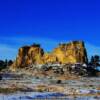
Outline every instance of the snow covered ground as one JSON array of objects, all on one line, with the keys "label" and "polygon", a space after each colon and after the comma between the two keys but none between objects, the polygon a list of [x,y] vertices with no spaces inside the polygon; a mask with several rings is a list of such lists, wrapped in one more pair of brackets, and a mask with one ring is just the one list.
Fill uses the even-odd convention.
[{"label": "snow covered ground", "polygon": [[8,95],[0,94],[0,100],[100,100],[100,96],[65,96],[64,94],[58,93],[51,93],[47,92],[45,93],[33,92],[29,93],[31,92],[27,93],[23,93],[9,94]]}]

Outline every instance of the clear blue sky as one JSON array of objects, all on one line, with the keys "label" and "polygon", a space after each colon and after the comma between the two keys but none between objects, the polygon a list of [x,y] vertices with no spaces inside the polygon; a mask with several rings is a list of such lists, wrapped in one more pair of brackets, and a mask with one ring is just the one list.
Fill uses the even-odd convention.
[{"label": "clear blue sky", "polygon": [[89,56],[93,54],[99,54],[100,56],[100,1],[98,0],[0,0],[0,59],[4,59],[9,58],[14,59],[16,56],[19,47],[20,47],[27,44],[31,44],[35,42],[41,43],[44,48],[49,51],[50,50],[54,47],[60,42],[67,42],[73,40],[81,40],[85,41]]}]

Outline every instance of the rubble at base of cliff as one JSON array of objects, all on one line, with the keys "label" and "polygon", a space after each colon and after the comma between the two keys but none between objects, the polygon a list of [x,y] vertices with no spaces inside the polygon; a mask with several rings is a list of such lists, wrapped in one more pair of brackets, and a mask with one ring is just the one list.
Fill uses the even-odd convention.
[{"label": "rubble at base of cliff", "polygon": [[40,77],[45,77],[50,78],[57,77],[61,77],[62,80],[64,76],[65,78],[65,79],[72,76],[79,77],[85,77],[94,76],[98,76],[98,72],[99,73],[97,70],[90,66],[84,63],[84,64],[79,63],[71,64],[66,64],[52,63],[49,63],[45,64],[31,64],[23,68],[17,68],[16,71],[20,71],[21,70],[23,72],[28,73],[29,71],[29,74],[35,76],[39,78]]}]

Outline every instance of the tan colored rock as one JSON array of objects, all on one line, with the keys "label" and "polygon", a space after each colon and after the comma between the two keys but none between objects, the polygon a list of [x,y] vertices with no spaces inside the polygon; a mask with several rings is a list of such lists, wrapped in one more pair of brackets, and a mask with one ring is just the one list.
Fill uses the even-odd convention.
[{"label": "tan colored rock", "polygon": [[51,53],[45,53],[43,57],[43,62],[46,63],[54,63],[58,61],[56,56]]},{"label": "tan colored rock", "polygon": [[41,46],[39,45],[33,44],[35,45],[29,46],[25,46],[20,48],[18,54],[16,58],[16,60],[13,65],[13,67],[16,67],[21,68],[29,65],[33,63],[36,64],[40,63],[38,64],[42,63],[41,64],[43,63],[42,58],[42,57],[44,53],[43,49],[39,47]]},{"label": "tan colored rock", "polygon": [[58,44],[60,45],[56,48],[50,53],[44,53],[43,49],[40,46],[40,45],[35,44],[31,46],[25,46],[20,48],[17,56],[12,68],[10,69],[21,68],[27,66],[33,63],[34,64],[41,64],[50,63],[48,62],[54,63],[56,62],[64,64],[65,63],[85,63],[89,60],[87,60],[87,56],[86,49],[84,45],[84,42],[80,41],[74,41],[69,43],[63,44]]},{"label": "tan colored rock", "polygon": [[56,48],[54,49],[53,54],[54,55],[56,56],[59,62],[64,63],[79,63],[77,62],[82,63],[88,62],[87,61],[87,57],[86,48],[85,50],[84,42],[80,41],[74,41],[72,42],[71,42],[67,44],[61,44]]}]

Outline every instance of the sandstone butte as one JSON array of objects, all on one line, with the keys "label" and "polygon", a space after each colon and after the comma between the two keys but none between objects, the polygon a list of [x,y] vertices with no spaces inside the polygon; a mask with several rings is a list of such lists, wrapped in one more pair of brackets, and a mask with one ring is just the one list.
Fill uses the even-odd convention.
[{"label": "sandstone butte", "polygon": [[87,63],[88,59],[87,58],[87,54],[85,46],[83,41],[74,41],[67,43],[59,44],[59,46],[55,48],[54,49],[53,51],[49,53],[45,53],[43,49],[41,48],[39,44],[34,44],[30,46],[25,46],[20,48],[18,52],[18,54],[15,61],[14,62],[12,67],[13,69],[18,68],[22,68],[31,64],[38,64],[53,63],[59,63],[64,64],[73,63],[71,64],[78,63]]}]

